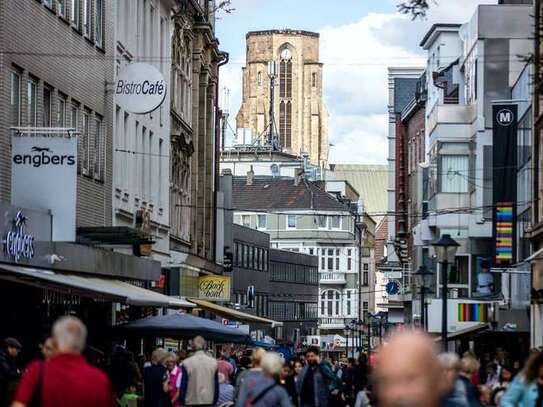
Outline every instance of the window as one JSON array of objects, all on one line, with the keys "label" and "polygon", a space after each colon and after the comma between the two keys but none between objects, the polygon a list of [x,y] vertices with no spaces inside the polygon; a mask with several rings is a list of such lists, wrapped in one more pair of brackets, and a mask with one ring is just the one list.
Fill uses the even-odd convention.
[{"label": "window", "polygon": [[56,0],[57,7],[57,11],[58,15],[64,17],[65,15],[65,1],[67,0]]},{"label": "window", "polygon": [[10,123],[15,126],[20,126],[21,122],[21,99],[20,97],[21,77],[18,72],[12,71],[10,73]]},{"label": "window", "polygon": [[318,228],[323,229],[327,227],[327,216],[323,215],[318,215],[320,216],[317,216],[316,220],[318,227]]},{"label": "window", "polygon": [[71,12],[71,22],[75,27],[79,29],[80,27],[80,1],[82,0],[71,0],[70,8]]},{"label": "window", "polygon": [[351,295],[351,291],[350,290],[346,292],[346,313],[347,315],[351,315],[352,311],[351,307],[352,307]]},{"label": "window", "polygon": [[329,217],[329,228],[332,229],[339,229],[341,226],[341,217],[336,215]]},{"label": "window", "polygon": [[441,175],[441,192],[450,193],[465,193],[469,192],[468,174],[469,164],[469,155],[443,155],[440,157],[441,165],[440,171]]},{"label": "window", "polygon": [[347,271],[351,271],[352,269],[352,249],[347,249]]},{"label": "window", "polygon": [[339,316],[341,313],[341,295],[339,291],[333,290],[329,290],[321,293],[321,316]]},{"label": "window", "polygon": [[93,150],[93,165],[94,177],[100,180],[103,180],[102,157],[103,146],[104,144],[102,133],[102,119],[97,117],[95,121],[95,133]]},{"label": "window", "polygon": [[80,135],[80,157],[82,173],[89,176],[89,165],[90,143],[90,112],[86,109],[83,114],[83,134]]},{"label": "window", "polygon": [[95,42],[98,46],[103,47],[103,0],[96,0],[95,7]]},{"label": "window", "polygon": [[328,248],[323,248],[321,251],[321,271],[340,271],[340,249]]},{"label": "window", "polygon": [[280,98],[292,98],[292,55],[289,49],[286,48],[281,51],[280,71],[279,75],[280,89]]},{"label": "window", "polygon": [[57,111],[57,123],[58,127],[65,127],[66,125],[66,98],[62,96],[59,96],[58,100]]},{"label": "window", "polygon": [[316,73],[312,73],[312,87],[316,87],[317,85],[317,75]]},{"label": "window", "polygon": [[287,229],[295,229],[297,226],[297,215],[287,215]]},{"label": "window", "polygon": [[79,129],[78,120],[78,116],[79,106],[75,104],[72,104],[70,114],[70,124],[71,128],[76,129],[76,130]]},{"label": "window", "polygon": [[257,215],[257,228],[260,229],[266,229],[267,227],[267,215],[263,214],[259,215]]},{"label": "window", "polygon": [[280,101],[280,111],[279,130],[281,141],[281,145],[288,148],[291,147],[291,136],[292,114],[292,105],[291,101]]},{"label": "window", "polygon": [[37,83],[34,79],[30,79],[27,84],[27,122],[28,126],[35,127],[37,126]]},{"label": "window", "polygon": [[[367,271],[367,267],[363,272],[363,280],[362,282],[363,286],[368,286],[369,284],[369,271]],[[367,266],[366,264],[365,266]]]},{"label": "window", "polygon": [[91,1],[93,0],[83,0],[83,34],[89,37],[90,37],[92,32],[91,11]]},{"label": "window", "polygon": [[257,75],[257,80],[258,86],[262,86],[262,73],[260,70]]},{"label": "window", "polygon": [[334,259],[333,254],[333,249],[328,249],[327,269],[331,271],[333,270]]},{"label": "window", "polygon": [[[158,154],[158,180],[162,180],[163,178],[163,139],[159,139]],[[162,186],[162,182],[158,182],[158,201],[159,207],[162,207],[163,200],[162,194],[163,196]]]},{"label": "window", "polygon": [[43,91],[43,98],[42,121],[42,126],[45,127],[51,127],[51,95],[52,91],[50,87],[44,86]]},{"label": "window", "polygon": [[364,301],[363,304],[363,320],[367,320],[368,315],[369,311],[369,303],[366,301]]},{"label": "window", "polygon": [[249,227],[250,227],[251,224],[250,219],[250,215],[243,215],[241,216],[242,226]]}]

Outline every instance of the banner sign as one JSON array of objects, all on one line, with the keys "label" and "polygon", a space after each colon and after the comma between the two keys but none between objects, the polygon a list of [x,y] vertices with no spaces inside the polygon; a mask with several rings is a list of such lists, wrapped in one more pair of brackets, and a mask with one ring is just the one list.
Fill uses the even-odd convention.
[{"label": "banner sign", "polygon": [[231,283],[231,278],[227,276],[209,275],[204,276],[199,276],[199,299],[202,299],[212,301],[230,301]]},{"label": "banner sign", "polygon": [[517,105],[510,104],[493,105],[493,237],[493,259],[494,267],[509,267],[516,263],[516,212],[517,190],[517,144],[518,110]]},{"label": "banner sign", "polygon": [[77,137],[64,135],[26,134],[15,133],[12,137],[11,174],[11,200],[12,205],[51,213],[53,218],[52,241],[75,241],[76,223],[77,145]]}]

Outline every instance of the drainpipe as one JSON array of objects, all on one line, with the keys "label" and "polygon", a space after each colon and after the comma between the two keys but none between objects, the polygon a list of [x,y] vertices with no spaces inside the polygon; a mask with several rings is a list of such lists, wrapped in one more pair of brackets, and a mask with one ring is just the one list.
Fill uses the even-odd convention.
[{"label": "drainpipe", "polygon": [[215,106],[216,110],[215,117],[215,159],[214,166],[215,164],[214,173],[214,186],[213,207],[215,211],[214,217],[213,242],[213,261],[216,262],[217,258],[217,204],[217,195],[219,187],[220,167],[220,141],[221,133],[220,118],[222,114],[219,108],[219,69],[229,62],[229,54],[223,51],[219,51],[219,61],[217,65],[217,82],[215,92]]}]

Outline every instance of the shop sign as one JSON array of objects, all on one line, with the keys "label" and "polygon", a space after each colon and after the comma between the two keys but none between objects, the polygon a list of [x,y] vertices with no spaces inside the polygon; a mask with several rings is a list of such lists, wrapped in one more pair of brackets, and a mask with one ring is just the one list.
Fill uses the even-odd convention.
[{"label": "shop sign", "polygon": [[4,253],[16,262],[19,262],[20,258],[27,259],[32,259],[34,256],[34,237],[30,234],[26,233],[26,224],[27,218],[22,211],[18,211],[15,218],[12,223],[12,229],[5,236],[3,240]]},{"label": "shop sign", "polygon": [[115,88],[115,97],[116,103],[126,111],[137,114],[145,114],[153,111],[159,107],[165,99],[167,89],[167,85],[161,72],[152,65],[144,63],[133,63],[128,65],[122,70],[118,76]]},{"label": "shop sign", "polygon": [[52,216],[52,241],[75,242],[76,218],[77,170],[77,137],[73,136],[46,134],[26,134],[16,133],[12,135],[11,162],[12,175],[11,184],[11,204],[14,206],[34,209],[43,212],[49,212]]},{"label": "shop sign", "polygon": [[231,282],[230,277],[226,276],[208,275],[204,276],[199,276],[199,298],[212,301],[230,301]]}]

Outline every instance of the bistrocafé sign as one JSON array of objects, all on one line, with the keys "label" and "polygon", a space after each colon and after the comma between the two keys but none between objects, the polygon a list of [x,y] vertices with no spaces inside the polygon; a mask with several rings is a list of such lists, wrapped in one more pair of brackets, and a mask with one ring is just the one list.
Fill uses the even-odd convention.
[{"label": "bistrocaf\u00e9 sign", "polygon": [[119,74],[115,86],[115,97],[116,103],[126,111],[137,114],[144,114],[152,112],[160,106],[165,99],[167,90],[167,85],[161,72],[152,65],[144,63],[131,63],[124,68]]},{"label": "bistrocaf\u00e9 sign", "polygon": [[230,277],[226,276],[207,275],[205,276],[199,276],[199,299],[202,299],[212,301],[230,301]]}]

